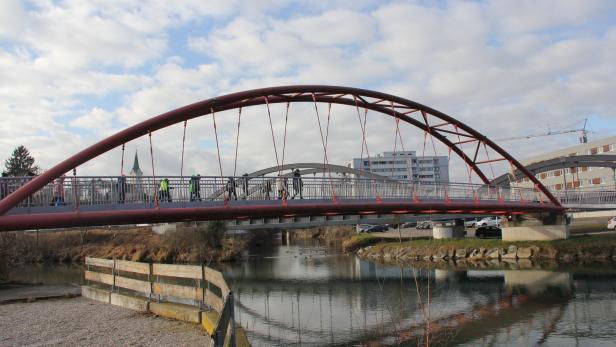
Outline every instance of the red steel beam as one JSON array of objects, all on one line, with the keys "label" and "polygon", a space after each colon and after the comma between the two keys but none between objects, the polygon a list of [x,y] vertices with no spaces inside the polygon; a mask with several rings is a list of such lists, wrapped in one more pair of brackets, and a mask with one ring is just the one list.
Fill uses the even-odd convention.
[{"label": "red steel beam", "polygon": [[398,211],[404,211],[411,214],[426,211],[433,213],[473,213],[478,210],[487,211],[504,211],[532,213],[545,212],[562,212],[565,208],[549,204],[525,203],[512,204],[495,202],[486,203],[460,202],[390,202],[384,201],[380,203],[373,202],[367,203],[330,203],[300,204],[249,206],[191,207],[185,208],[177,207],[169,207],[131,210],[85,211],[64,212],[41,214],[8,215],[0,216],[0,231],[92,226],[174,222],[183,221],[199,221],[256,217],[306,216],[339,214],[343,215],[368,213],[373,214],[389,214]]},{"label": "red steel beam", "polygon": [[[537,185],[553,204],[560,206],[559,202],[536,177],[530,173],[527,169],[508,153],[483,135],[467,125],[454,118],[427,106],[394,95],[363,89],[337,86],[315,85],[294,85],[257,89],[239,92],[208,99],[182,107],[154,117],[137,124],[106,138],[68,158],[35,178],[8,196],[0,202],[0,215],[4,214],[25,199],[59,176],[100,155],[127,142],[168,126],[211,113],[211,110],[217,112],[234,108],[241,106],[243,100],[247,104],[263,104],[266,96],[296,93],[301,96],[309,93],[342,94],[354,95],[364,103],[360,106],[375,110],[390,116],[392,115],[391,109],[382,106],[370,104],[365,98],[380,99],[386,100],[412,108],[421,110],[422,114],[429,114],[444,121],[455,125],[488,146],[508,160],[530,180]],[[465,154],[443,136],[435,136],[467,161]],[[330,97],[318,96],[317,101],[324,99],[335,103],[348,104],[344,98],[336,99]],[[489,182],[480,169],[473,164],[477,173],[485,183]],[[418,122],[411,122],[410,116],[399,117],[416,126]],[[283,96],[280,100],[288,101]],[[424,126],[429,130],[429,124]],[[294,97],[289,100],[294,102]]]}]

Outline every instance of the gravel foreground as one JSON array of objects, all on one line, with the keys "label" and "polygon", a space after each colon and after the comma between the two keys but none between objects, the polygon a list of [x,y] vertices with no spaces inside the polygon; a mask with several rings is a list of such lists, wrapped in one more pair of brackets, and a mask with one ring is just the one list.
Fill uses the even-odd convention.
[{"label": "gravel foreground", "polygon": [[80,297],[71,299],[57,299],[25,303],[17,303],[0,305],[0,346],[193,346],[206,346],[210,343],[207,335],[198,325],[161,318]]}]

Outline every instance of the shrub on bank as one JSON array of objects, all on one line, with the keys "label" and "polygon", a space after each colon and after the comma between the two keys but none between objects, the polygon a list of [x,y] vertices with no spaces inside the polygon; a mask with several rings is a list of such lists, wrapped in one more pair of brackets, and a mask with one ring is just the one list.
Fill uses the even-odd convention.
[{"label": "shrub on bank", "polygon": [[75,229],[56,231],[0,233],[0,267],[18,263],[55,262],[81,262],[86,256],[94,257],[149,262],[172,263],[189,263],[213,261],[226,261],[236,259],[243,249],[246,240],[240,239],[228,239],[224,237],[225,229],[224,223],[211,223],[196,229],[162,235],[154,234],[150,227],[108,227],[85,229]]},{"label": "shrub on bank", "polygon": [[348,239],[342,242],[342,247],[343,251],[351,253],[356,251],[361,248],[376,244],[384,240],[371,234],[355,234]]}]

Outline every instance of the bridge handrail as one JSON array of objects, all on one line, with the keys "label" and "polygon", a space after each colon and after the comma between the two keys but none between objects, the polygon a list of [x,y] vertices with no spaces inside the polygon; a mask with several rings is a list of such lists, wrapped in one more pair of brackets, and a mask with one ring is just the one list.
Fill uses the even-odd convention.
[{"label": "bridge handrail", "polygon": [[[169,190],[163,194],[159,188],[162,177],[143,176],[139,177],[103,176],[74,176],[66,178],[62,184],[55,181],[47,185],[20,203],[17,207],[28,208],[55,205],[64,206],[69,205],[77,209],[81,206],[92,205],[125,204],[146,204],[199,201],[223,201],[227,199],[264,200],[282,198],[277,186],[277,177],[268,176],[254,177],[247,180],[243,177],[228,177],[200,176],[198,181],[194,181],[188,176],[165,176],[169,181]],[[548,201],[539,190],[531,188],[497,187],[466,183],[446,182],[398,181],[348,177],[301,177],[301,199],[330,199],[335,196],[340,199],[373,199],[378,198],[455,200],[524,201]],[[0,184],[4,188],[2,199],[29,180],[23,177],[15,178],[1,178]],[[299,184],[292,178],[288,178],[283,193],[287,199],[294,197],[294,185]],[[62,196],[60,201],[54,202],[54,197],[60,191]],[[191,182],[198,182],[198,189],[192,188],[191,194]],[[229,180],[234,183],[228,185]]]}]

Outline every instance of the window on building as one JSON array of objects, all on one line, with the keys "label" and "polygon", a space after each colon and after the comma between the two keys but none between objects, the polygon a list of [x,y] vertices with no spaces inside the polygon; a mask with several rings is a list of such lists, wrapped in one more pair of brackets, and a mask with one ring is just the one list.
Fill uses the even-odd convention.
[{"label": "window on building", "polygon": [[600,185],[605,183],[604,178],[593,178],[591,181],[591,185]]}]

